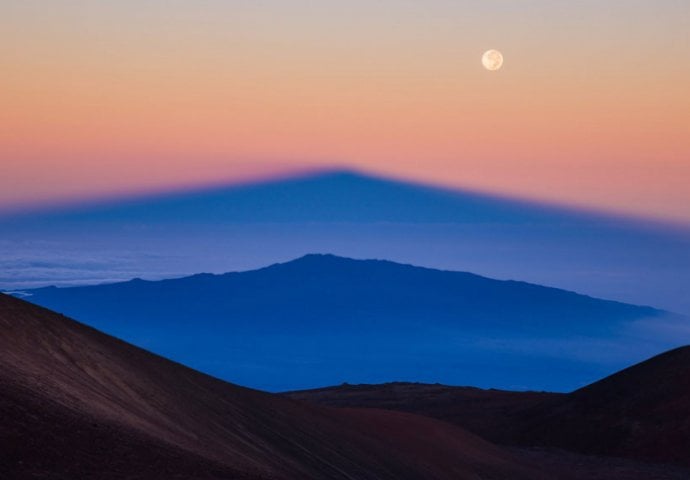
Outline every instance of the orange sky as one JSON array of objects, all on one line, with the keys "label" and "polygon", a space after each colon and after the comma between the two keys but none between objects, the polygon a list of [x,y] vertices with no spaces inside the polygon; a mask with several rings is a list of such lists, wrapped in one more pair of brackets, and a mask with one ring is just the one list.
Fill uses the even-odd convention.
[{"label": "orange sky", "polygon": [[[0,78],[0,207],[252,178],[294,168],[343,166],[410,179],[622,211],[690,222],[690,8],[684,0],[581,2],[484,0],[377,1],[162,1],[11,1],[0,4],[0,55],[4,62]],[[480,56],[489,47],[503,51],[505,66],[497,73],[481,69]]]}]

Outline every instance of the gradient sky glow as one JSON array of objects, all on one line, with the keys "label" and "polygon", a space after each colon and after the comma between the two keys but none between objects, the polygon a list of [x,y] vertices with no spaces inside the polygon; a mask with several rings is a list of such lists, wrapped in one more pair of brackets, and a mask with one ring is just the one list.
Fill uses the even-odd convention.
[{"label": "gradient sky glow", "polygon": [[[0,209],[70,198],[119,194],[259,177],[296,169],[347,166],[396,177],[616,210],[690,222],[690,6],[686,0],[582,0],[577,2],[552,0],[298,1],[181,1],[11,0],[0,3]],[[506,60],[500,72],[488,72],[480,66],[481,53],[490,48],[500,49]]]}]

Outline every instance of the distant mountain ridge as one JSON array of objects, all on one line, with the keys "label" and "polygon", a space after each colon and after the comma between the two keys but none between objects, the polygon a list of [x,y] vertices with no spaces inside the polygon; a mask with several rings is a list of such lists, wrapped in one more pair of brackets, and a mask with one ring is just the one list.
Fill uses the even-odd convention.
[{"label": "distant mountain ridge", "polygon": [[[563,390],[586,384],[651,349],[657,350],[669,340],[650,341],[649,332],[636,333],[635,329],[658,322],[685,321],[682,317],[655,309],[598,299],[570,292],[521,282],[495,280],[468,273],[436,270],[377,260],[355,260],[329,255],[307,255],[296,260],[251,271],[213,275],[207,274],[153,282],[141,280],[87,287],[37,289],[28,292],[30,301],[64,313],[113,334],[200,369],[247,385],[276,390],[356,380],[365,382],[379,378],[402,378],[505,387],[524,385],[528,388]],[[607,345],[613,360],[601,359],[601,345]]]}]

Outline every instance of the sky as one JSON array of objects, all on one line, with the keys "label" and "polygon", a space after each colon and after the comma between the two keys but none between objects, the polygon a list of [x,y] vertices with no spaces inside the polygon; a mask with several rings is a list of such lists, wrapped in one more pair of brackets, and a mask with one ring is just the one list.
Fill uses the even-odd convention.
[{"label": "sky", "polygon": [[[328,168],[351,168],[398,178],[642,215],[690,224],[690,6],[686,0],[577,0],[425,0],[275,1],[167,0],[75,1],[4,0],[0,8],[0,210],[79,199],[256,179],[297,171]],[[491,73],[481,67],[481,54],[492,47],[503,52],[504,68]]]}]

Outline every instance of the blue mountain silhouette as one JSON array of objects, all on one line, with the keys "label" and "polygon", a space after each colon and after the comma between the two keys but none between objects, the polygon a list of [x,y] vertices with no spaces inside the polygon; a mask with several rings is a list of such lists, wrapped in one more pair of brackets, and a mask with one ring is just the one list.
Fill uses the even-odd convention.
[{"label": "blue mountain silhouette", "polygon": [[378,382],[386,380],[407,380],[513,388],[570,390],[659,350],[682,343],[682,339],[655,337],[655,325],[687,324],[687,319],[657,309],[602,300],[558,289],[521,282],[495,280],[468,273],[436,270],[377,260],[355,260],[329,255],[307,255],[296,260],[252,271],[216,275],[203,274],[177,279],[157,281],[133,280],[129,282],[73,288],[45,288],[32,291],[28,300],[62,313],[161,354],[232,381],[272,390],[300,388],[342,382]]}]

